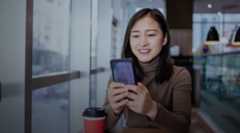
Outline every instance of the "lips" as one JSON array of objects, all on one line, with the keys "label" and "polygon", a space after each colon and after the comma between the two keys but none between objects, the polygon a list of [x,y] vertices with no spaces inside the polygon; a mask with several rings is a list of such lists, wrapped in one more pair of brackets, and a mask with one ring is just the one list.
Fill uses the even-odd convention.
[{"label": "lips", "polygon": [[146,54],[150,53],[151,50],[149,49],[140,49],[137,51],[141,54]]}]

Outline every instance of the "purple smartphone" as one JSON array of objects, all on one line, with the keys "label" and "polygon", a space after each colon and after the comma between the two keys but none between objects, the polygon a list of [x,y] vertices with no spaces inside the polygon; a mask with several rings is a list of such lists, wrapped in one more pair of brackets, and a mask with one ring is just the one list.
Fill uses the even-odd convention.
[{"label": "purple smartphone", "polygon": [[111,63],[111,65],[113,81],[118,82],[120,82],[126,84],[130,84],[134,85],[136,84],[134,68],[133,67],[132,60],[130,59],[112,59],[110,63]]}]

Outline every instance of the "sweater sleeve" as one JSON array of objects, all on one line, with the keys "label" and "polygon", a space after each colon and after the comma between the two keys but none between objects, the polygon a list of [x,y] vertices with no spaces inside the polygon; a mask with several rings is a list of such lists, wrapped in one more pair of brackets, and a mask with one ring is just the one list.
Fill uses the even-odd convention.
[{"label": "sweater sleeve", "polygon": [[157,103],[157,114],[154,121],[155,124],[155,122],[159,124],[164,125],[170,129],[174,131],[171,132],[180,132],[184,133],[188,132],[189,124],[190,126],[191,112],[191,77],[189,73],[186,69],[182,69],[181,71],[176,74],[173,81],[172,82],[173,89],[172,100],[172,111],[167,110],[164,106],[159,103]]},{"label": "sweater sleeve", "polygon": [[115,127],[117,120],[118,122],[119,116],[119,115],[114,114],[114,113],[108,101],[107,95],[108,93],[109,86],[111,82],[111,80],[109,80],[107,87],[106,97],[105,99],[104,108],[106,115],[106,128],[109,132],[110,131]]}]

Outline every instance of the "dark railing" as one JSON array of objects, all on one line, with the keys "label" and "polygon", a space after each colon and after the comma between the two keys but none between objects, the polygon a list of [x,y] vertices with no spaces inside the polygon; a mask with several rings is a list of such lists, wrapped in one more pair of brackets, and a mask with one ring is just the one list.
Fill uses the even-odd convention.
[{"label": "dark railing", "polygon": [[107,69],[103,67],[97,67],[99,68],[91,69],[90,71],[90,75],[94,75],[100,73],[105,72]]},{"label": "dark railing", "polygon": [[35,76],[32,78],[32,84],[31,88],[33,89],[37,89],[48,86],[64,82],[69,81],[71,80],[80,78],[80,71],[75,71],[71,72],[67,72],[55,73],[45,75]]}]

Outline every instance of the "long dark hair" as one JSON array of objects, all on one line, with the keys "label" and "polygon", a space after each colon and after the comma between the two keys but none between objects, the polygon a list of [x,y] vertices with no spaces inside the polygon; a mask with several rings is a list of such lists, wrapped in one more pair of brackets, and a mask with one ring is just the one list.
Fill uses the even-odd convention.
[{"label": "long dark hair", "polygon": [[133,64],[135,67],[137,81],[142,81],[143,79],[144,74],[143,71],[140,66],[137,58],[133,53],[130,46],[130,37],[131,31],[135,23],[142,18],[148,15],[158,23],[161,30],[162,30],[164,37],[167,37],[167,44],[162,47],[161,52],[157,56],[161,57],[159,59],[159,70],[161,71],[156,71],[157,73],[155,80],[159,83],[161,83],[167,80],[169,80],[173,72],[173,66],[171,60],[169,56],[170,34],[169,33],[168,25],[163,14],[157,9],[154,9],[144,8],[133,15],[128,24],[125,35],[123,47],[122,52],[122,58],[132,58],[133,60]]}]

